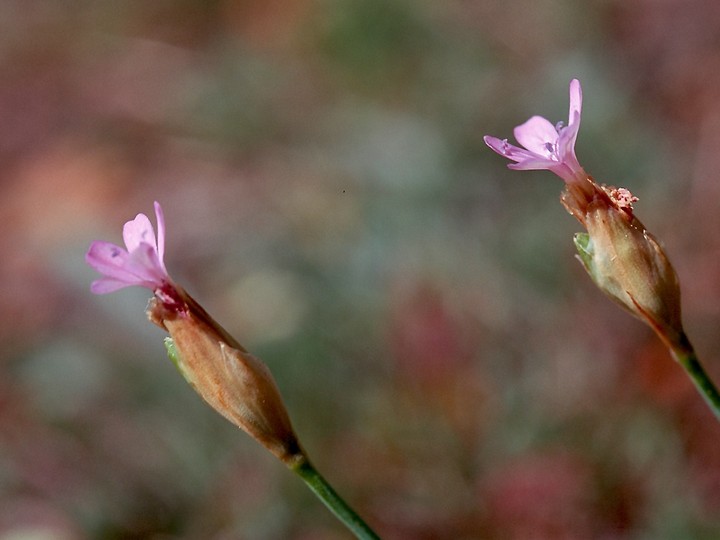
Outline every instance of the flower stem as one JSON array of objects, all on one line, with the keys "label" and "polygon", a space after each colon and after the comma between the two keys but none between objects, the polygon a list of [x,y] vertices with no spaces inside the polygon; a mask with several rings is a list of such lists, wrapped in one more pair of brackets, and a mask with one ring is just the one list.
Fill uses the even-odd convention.
[{"label": "flower stem", "polygon": [[709,377],[699,360],[688,338],[683,334],[679,343],[671,348],[674,357],[685,370],[708,405],[718,420],[720,421],[720,393],[717,387]]},{"label": "flower stem", "polygon": [[348,529],[360,540],[380,540],[380,538],[337,493],[326,480],[314,467],[306,458],[299,462],[290,466],[291,470],[297,474],[308,486],[315,494]]}]

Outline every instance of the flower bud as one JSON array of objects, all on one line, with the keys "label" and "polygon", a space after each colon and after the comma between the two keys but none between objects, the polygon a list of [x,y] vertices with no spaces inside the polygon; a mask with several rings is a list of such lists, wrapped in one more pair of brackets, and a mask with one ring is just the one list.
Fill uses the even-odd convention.
[{"label": "flower bud", "polygon": [[[596,196],[586,202],[581,217],[574,213],[583,223],[587,229],[587,233],[577,233],[574,239],[580,259],[590,276],[600,289],[632,314],[648,323],[668,346],[675,347],[682,341],[684,335],[681,320],[680,290],[677,275],[660,245],[633,214],[631,204],[634,200],[627,190],[616,190],[598,186],[591,181],[597,187]],[[564,196],[563,202],[573,214],[568,201]]]},{"label": "flower bud", "polygon": [[151,300],[147,311],[149,319],[167,330],[171,337],[166,339],[167,352],[186,380],[206,402],[227,419],[245,431],[288,466],[305,459],[277,386],[267,366],[244,349],[224,330],[184,291],[179,290],[186,303],[184,310],[168,309],[162,302],[155,298]]}]

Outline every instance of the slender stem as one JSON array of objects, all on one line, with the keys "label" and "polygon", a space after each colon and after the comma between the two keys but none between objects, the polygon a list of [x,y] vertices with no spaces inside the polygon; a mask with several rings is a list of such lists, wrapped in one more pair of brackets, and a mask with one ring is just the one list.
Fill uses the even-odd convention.
[{"label": "slender stem", "polygon": [[700,393],[715,415],[718,420],[720,420],[720,392],[707,373],[701,364],[690,342],[687,337],[683,335],[680,343],[676,346],[672,347],[672,354],[678,362],[686,371]]},{"label": "slender stem", "polygon": [[380,538],[338,494],[327,481],[314,467],[306,458],[298,463],[291,466],[290,467],[308,486],[316,495],[347,528],[360,540],[380,540]]}]

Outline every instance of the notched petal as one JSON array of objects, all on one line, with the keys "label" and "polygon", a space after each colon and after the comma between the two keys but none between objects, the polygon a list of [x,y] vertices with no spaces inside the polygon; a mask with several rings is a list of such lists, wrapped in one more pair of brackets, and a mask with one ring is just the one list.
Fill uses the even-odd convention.
[{"label": "notched petal", "polygon": [[550,150],[548,144],[554,147],[558,139],[558,133],[554,125],[545,118],[540,116],[533,116],[526,122],[514,128],[514,135],[517,141],[523,146],[530,151],[540,155],[547,156]]},{"label": "notched petal", "polygon": [[582,90],[581,85],[578,79],[573,79],[570,83],[570,87],[569,92],[570,96],[569,113],[569,124],[580,123],[581,112],[582,110]]},{"label": "notched petal", "polygon": [[130,256],[127,251],[119,246],[108,242],[97,241],[92,243],[85,257],[87,264],[105,276],[121,280],[133,280],[134,274],[127,269],[127,264]]},{"label": "notched petal", "polygon": [[134,220],[126,222],[123,228],[123,238],[129,252],[135,251],[141,243],[152,245],[157,251],[157,244],[153,227],[148,217],[145,214],[139,213]]},{"label": "notched petal", "polygon": [[558,162],[551,160],[545,159],[537,155],[536,157],[523,160],[516,163],[508,164],[508,168],[515,170],[551,170],[558,166]]}]

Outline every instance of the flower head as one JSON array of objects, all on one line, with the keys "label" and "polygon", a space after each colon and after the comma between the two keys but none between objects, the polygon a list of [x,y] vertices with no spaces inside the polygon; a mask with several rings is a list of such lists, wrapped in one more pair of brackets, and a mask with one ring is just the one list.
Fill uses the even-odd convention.
[{"label": "flower head", "polygon": [[515,138],[524,148],[510,144],[507,140],[489,136],[484,137],[485,143],[496,152],[515,162],[508,165],[509,168],[519,170],[550,170],[559,176],[567,183],[578,182],[585,178],[586,174],[580,165],[575,154],[575,144],[580,126],[582,102],[582,91],[580,83],[576,78],[570,82],[570,99],[568,124],[566,126],[561,122],[555,125],[542,116],[534,116],[514,129]]},{"label": "flower head", "polygon": [[162,209],[159,203],[155,201],[154,205],[158,229],[157,239],[152,225],[148,217],[140,212],[134,220],[126,222],[123,228],[123,237],[126,248],[104,241],[93,241],[85,257],[87,263],[104,276],[91,284],[91,291],[96,294],[106,294],[130,286],[141,286],[156,292],[171,282],[164,263],[165,224]]},{"label": "flower head", "polygon": [[140,286],[150,289],[154,293],[147,310],[148,318],[171,335],[165,340],[169,355],[185,378],[203,399],[218,412],[249,434],[290,467],[303,460],[304,455],[291,424],[277,386],[268,368],[262,362],[247,351],[194,300],[186,291],[171,280],[164,263],[165,224],[161,205],[154,202],[158,231],[157,237],[150,221],[146,215],[138,214],[135,219],[125,223],[123,230],[124,248],[108,242],[94,241],[86,254],[86,262],[104,276],[91,284],[92,293],[105,294],[130,286]]},{"label": "flower head", "polygon": [[581,262],[598,287],[627,310],[650,325],[662,339],[672,347],[682,343],[684,334],[680,314],[680,289],[676,274],[662,247],[634,215],[633,205],[638,199],[626,189],[599,184],[579,165],[574,148],[581,120],[582,92],[579,80],[573,79],[570,84],[570,101],[568,126],[553,126],[546,118],[535,116],[514,129],[515,137],[524,148],[517,147],[505,141],[489,136],[484,137],[486,144],[496,152],[515,162],[509,165],[512,170],[548,169],[566,181],[561,200],[567,211],[587,229],[587,233],[577,233],[575,240]]}]

